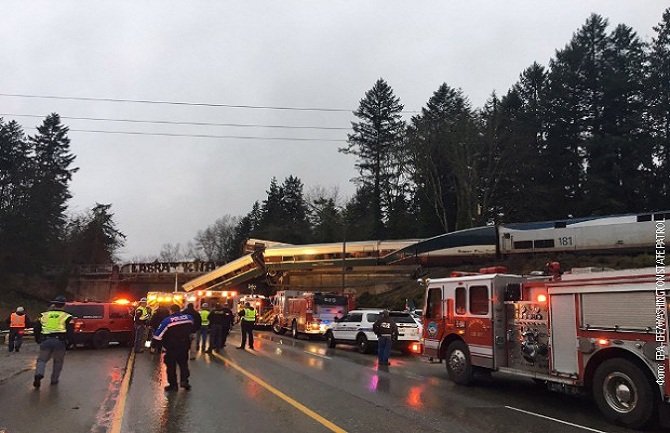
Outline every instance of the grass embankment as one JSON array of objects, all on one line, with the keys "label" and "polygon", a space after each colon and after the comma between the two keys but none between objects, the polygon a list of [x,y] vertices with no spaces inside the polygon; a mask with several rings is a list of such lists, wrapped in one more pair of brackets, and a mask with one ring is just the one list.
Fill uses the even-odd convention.
[{"label": "grass embankment", "polygon": [[[649,254],[627,255],[586,255],[562,254],[549,256],[539,255],[528,257],[515,257],[485,264],[461,266],[427,268],[423,269],[423,276],[430,278],[437,278],[448,277],[451,272],[456,270],[474,272],[483,267],[495,266],[499,265],[508,267],[508,273],[519,274],[528,274],[532,271],[541,270],[548,261],[559,261],[564,272],[573,268],[582,267],[610,268],[615,269],[630,269],[654,266],[654,257]],[[406,300],[412,301],[417,308],[422,308],[423,304],[424,288],[417,281],[407,281],[405,284],[400,284],[386,292],[375,295],[364,293],[358,296],[358,306],[363,307],[372,307],[396,309],[404,309]]]}]

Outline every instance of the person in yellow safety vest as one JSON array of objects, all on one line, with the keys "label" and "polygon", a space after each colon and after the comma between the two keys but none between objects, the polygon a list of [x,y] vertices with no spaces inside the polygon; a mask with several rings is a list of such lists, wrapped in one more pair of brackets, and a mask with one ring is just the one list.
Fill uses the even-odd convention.
[{"label": "person in yellow safety vest", "polygon": [[52,303],[51,307],[46,312],[42,313],[39,319],[34,325],[34,332],[36,341],[40,344],[40,351],[37,359],[36,370],[33,385],[36,389],[40,387],[41,380],[44,376],[47,362],[53,357],[53,365],[51,377],[51,384],[54,385],[58,384],[61,371],[64,363],[67,341],[72,339],[73,329],[72,316],[63,310],[65,306],[66,300],[64,296],[58,296]]},{"label": "person in yellow safety vest", "polygon": [[208,303],[203,303],[199,312],[201,319],[201,326],[200,330],[196,336],[196,351],[206,351],[207,347],[207,341],[209,326],[209,317],[210,313]]},{"label": "person in yellow safety vest", "polygon": [[248,335],[249,347],[250,350],[254,350],[253,343],[253,332],[254,326],[256,322],[257,317],[256,310],[251,306],[249,302],[246,302],[243,310],[241,310],[238,314],[241,318],[241,323],[242,339],[241,344],[237,349],[244,349],[247,341],[247,337]]},{"label": "person in yellow safety vest", "polygon": [[22,306],[19,306],[5,321],[9,328],[9,341],[8,348],[9,352],[19,352],[22,342],[25,329],[29,327],[31,322],[30,321]]},{"label": "person in yellow safety vest", "polygon": [[140,353],[144,352],[145,343],[147,339],[147,326],[151,318],[151,311],[147,306],[147,298],[141,298],[138,306],[135,311],[134,320],[135,339],[134,340],[134,349],[135,353]]}]

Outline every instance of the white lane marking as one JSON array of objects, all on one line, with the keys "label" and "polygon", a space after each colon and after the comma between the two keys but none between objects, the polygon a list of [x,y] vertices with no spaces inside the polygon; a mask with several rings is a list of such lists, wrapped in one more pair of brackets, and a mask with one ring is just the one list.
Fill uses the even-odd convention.
[{"label": "white lane marking", "polygon": [[550,420],[556,422],[571,426],[585,430],[597,433],[607,433],[607,432],[591,428],[577,424],[558,419],[543,415],[521,409],[509,406],[504,406],[505,408],[516,411],[542,418]]},{"label": "white lane marking", "polygon": [[323,355],[311,352],[305,350],[303,352],[308,354],[311,355],[326,359],[331,360],[332,358],[328,356]]}]

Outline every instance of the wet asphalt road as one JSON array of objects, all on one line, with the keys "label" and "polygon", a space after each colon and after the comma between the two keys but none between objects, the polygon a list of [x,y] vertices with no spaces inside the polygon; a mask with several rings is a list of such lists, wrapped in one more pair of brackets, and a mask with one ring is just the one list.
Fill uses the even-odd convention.
[{"label": "wet asphalt road", "polygon": [[[236,333],[232,333],[222,358],[201,354],[191,364],[192,390],[166,394],[162,389],[166,384],[164,368],[157,356],[145,353],[136,357],[119,430],[124,433],[249,432],[326,432],[330,431],[367,432],[485,432],[508,433],[631,432],[606,423],[588,399],[548,392],[529,381],[497,375],[470,387],[457,386],[447,380],[444,364],[430,364],[417,357],[394,354],[391,367],[377,369],[375,355],[362,355],[345,346],[329,349],[320,341],[297,340],[259,331],[255,352],[235,350],[239,340]],[[47,384],[38,392],[31,389],[31,373],[23,373],[0,386],[0,429],[11,433],[72,432],[102,432],[111,426],[110,420],[127,358],[127,350],[111,348],[103,351],[83,351],[69,352],[61,382],[55,390]],[[298,409],[266,387],[304,406]]]}]

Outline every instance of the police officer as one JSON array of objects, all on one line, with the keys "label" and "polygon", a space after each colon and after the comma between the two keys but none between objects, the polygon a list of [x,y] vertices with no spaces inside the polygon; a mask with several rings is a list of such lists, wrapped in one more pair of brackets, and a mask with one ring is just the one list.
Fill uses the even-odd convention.
[{"label": "police officer", "polygon": [[210,326],[210,336],[209,347],[206,352],[211,354],[213,350],[218,353],[222,347],[225,347],[228,333],[234,319],[234,315],[232,311],[226,304],[225,306],[217,303],[214,310],[209,314]]},{"label": "police officer", "polygon": [[40,387],[41,381],[45,374],[46,364],[53,357],[53,365],[51,377],[51,384],[56,385],[59,381],[59,377],[63,366],[67,343],[67,339],[71,340],[73,331],[72,316],[63,310],[66,300],[64,296],[57,296],[48,311],[42,313],[39,319],[34,326],[35,339],[40,345],[40,351],[37,360],[36,370],[33,385],[36,389]]},{"label": "police officer", "polygon": [[238,347],[238,349],[244,349],[247,339],[247,334],[249,341],[249,349],[254,351],[253,342],[253,331],[257,316],[255,309],[251,306],[249,302],[245,302],[244,309],[239,312],[239,316],[241,317],[241,325],[242,337],[241,346]]},{"label": "police officer", "polygon": [[373,331],[378,337],[378,365],[385,366],[389,366],[389,357],[393,339],[397,338],[398,333],[398,329],[395,321],[391,318],[388,310],[385,309],[373,325]]},{"label": "police officer", "polygon": [[147,326],[151,318],[151,310],[146,306],[147,302],[147,298],[141,298],[138,306],[135,311],[134,320],[135,339],[134,344],[134,349],[135,353],[142,353],[144,350],[145,343],[147,339]]},{"label": "police officer", "polygon": [[162,321],[154,333],[154,339],[162,342],[162,345],[165,350],[164,361],[166,365],[168,384],[164,389],[167,391],[177,391],[177,376],[176,369],[179,364],[180,376],[179,384],[186,390],[190,390],[189,378],[190,374],[188,365],[191,336],[194,331],[194,319],[192,315],[180,311],[180,306],[175,304],[170,307],[171,314]]},{"label": "police officer", "polygon": [[204,352],[207,348],[207,342],[208,332],[210,324],[209,318],[210,314],[209,307],[207,303],[202,303],[199,313],[201,320],[201,325],[200,332],[196,336],[196,351],[200,351],[201,347]]},{"label": "police officer", "polygon": [[16,351],[14,352],[19,352],[22,342],[24,331],[30,325],[30,321],[22,306],[17,307],[15,312],[11,313],[5,322],[9,327],[9,343],[8,348],[9,352]]}]

